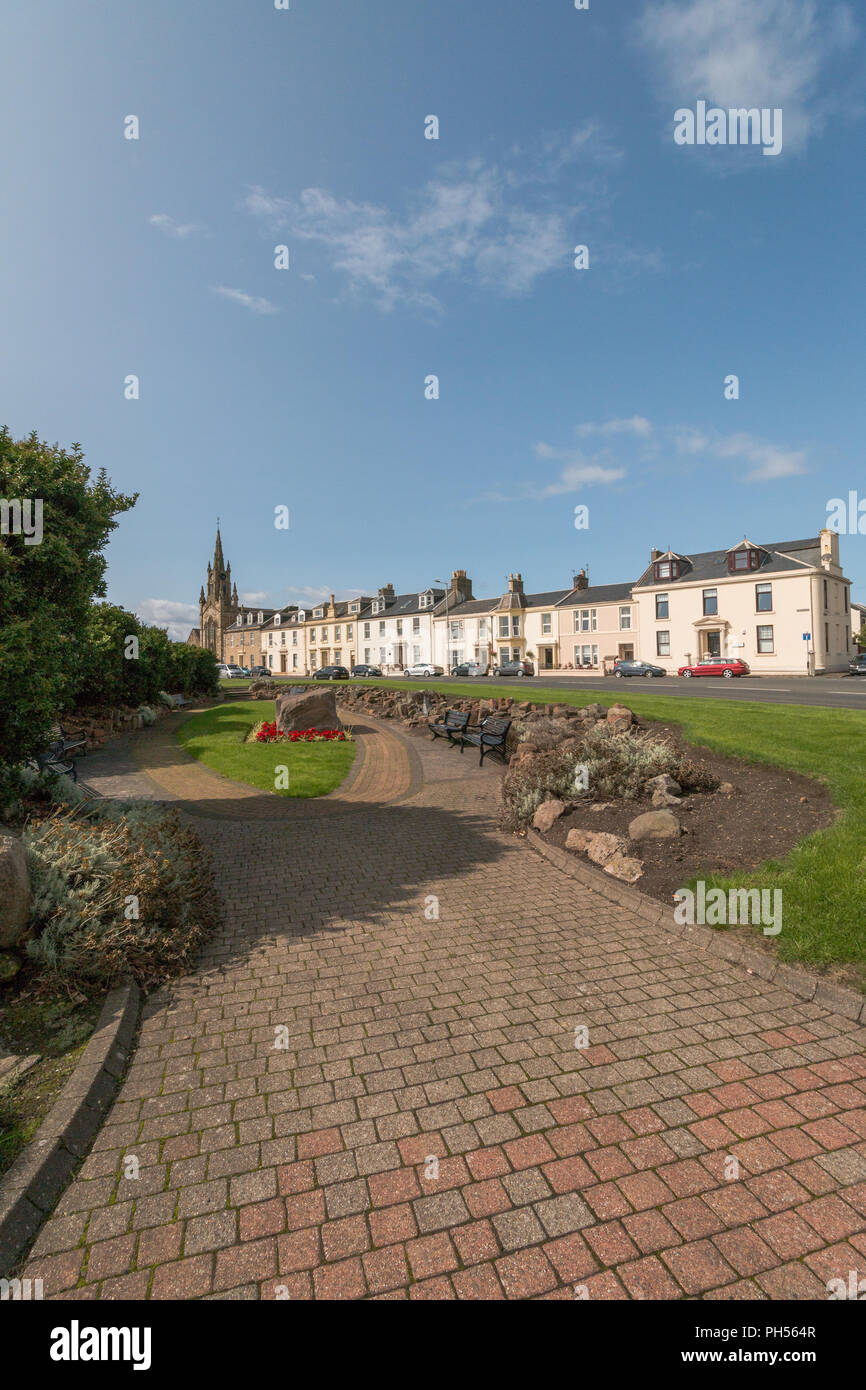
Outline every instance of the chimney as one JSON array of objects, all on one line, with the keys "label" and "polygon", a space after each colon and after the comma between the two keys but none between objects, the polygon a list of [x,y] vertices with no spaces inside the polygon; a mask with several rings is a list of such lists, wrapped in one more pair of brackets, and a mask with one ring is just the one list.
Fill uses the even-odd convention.
[{"label": "chimney", "polygon": [[829,528],[823,528],[819,534],[821,564],[825,568],[832,566],[839,566],[839,536],[837,532]]},{"label": "chimney", "polygon": [[467,578],[466,571],[462,569],[452,571],[452,577],[450,591],[450,595],[460,602],[472,600],[473,597],[471,580]]},{"label": "chimney", "polygon": [[573,589],[578,590],[585,590],[588,586],[588,580],[585,569],[581,569],[577,575],[573,578]]},{"label": "chimney", "polygon": [[394,598],[394,589],[393,584],[389,583],[380,588],[378,592],[380,597],[390,601]]},{"label": "chimney", "polygon": [[511,573],[509,576],[508,590],[510,594],[514,594],[523,598],[523,586],[522,575],[519,573]]},{"label": "chimney", "polygon": [[659,559],[662,556],[663,552],[655,548],[651,549],[651,563],[653,563]]}]

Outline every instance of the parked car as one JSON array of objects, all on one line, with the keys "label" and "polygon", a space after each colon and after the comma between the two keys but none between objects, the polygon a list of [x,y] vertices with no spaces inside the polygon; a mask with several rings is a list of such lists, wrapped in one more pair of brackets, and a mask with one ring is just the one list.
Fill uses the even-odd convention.
[{"label": "parked car", "polygon": [[475,661],[460,663],[452,667],[450,673],[452,677],[471,677],[486,676],[488,667]]},{"label": "parked car", "polygon": [[245,674],[243,669],[233,664],[222,663],[218,665],[218,678],[223,679],[244,678]]},{"label": "parked car", "polygon": [[444,675],[444,668],[428,663],[417,663],[403,671],[404,678],[410,679],[415,678],[430,678]]},{"label": "parked car", "polygon": [[273,674],[267,667],[261,666],[254,666],[250,668],[250,673],[251,677],[269,677]]},{"label": "parked car", "polygon": [[354,677],[382,677],[382,671],[378,666],[366,664],[357,664],[352,667],[351,674]]},{"label": "parked car", "polygon": [[348,669],[342,666],[334,665],[327,665],[317,670],[313,676],[313,680],[348,680],[350,674]]},{"label": "parked car", "polygon": [[862,653],[852,658],[848,665],[849,674],[854,675],[866,675],[866,653]]},{"label": "parked car", "polygon": [[696,663],[679,668],[678,674],[688,678],[694,676],[722,676],[729,678],[750,674],[750,668],[746,662],[741,659],[707,657],[700,660]]},{"label": "parked car", "polygon": [[495,665],[493,669],[493,675],[504,677],[512,676],[519,677],[530,677],[534,675],[534,667],[532,662],[527,660],[520,660]]},{"label": "parked car", "polygon": [[663,677],[666,673],[663,668],[641,660],[618,660],[613,669],[613,675],[618,678],[637,677]]}]

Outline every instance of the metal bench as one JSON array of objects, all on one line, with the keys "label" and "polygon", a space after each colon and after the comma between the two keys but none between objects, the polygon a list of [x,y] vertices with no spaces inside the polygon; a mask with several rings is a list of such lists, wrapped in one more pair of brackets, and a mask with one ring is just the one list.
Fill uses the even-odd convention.
[{"label": "metal bench", "polygon": [[428,726],[434,739],[438,737],[446,737],[452,746],[458,743],[460,737],[467,728],[469,723],[469,714],[452,709],[448,709],[443,722],[428,721]]},{"label": "metal bench", "polygon": [[77,772],[74,761],[67,759],[64,738],[57,738],[44,752],[36,754],[34,760],[40,771],[49,771],[69,776],[77,782]]},{"label": "metal bench", "polygon": [[484,757],[491,753],[498,753],[504,763],[506,759],[506,741],[512,720],[489,716],[477,726],[469,726],[461,733],[461,753],[466,744],[480,748],[479,766],[483,764]]},{"label": "metal bench", "polygon": [[86,756],[87,749],[86,744],[86,737],[84,733],[79,733],[72,735],[68,734],[61,723],[57,723],[55,727],[60,735],[51,746],[52,750],[58,744],[63,745],[61,750],[63,757],[72,752],[80,751],[81,756]]}]

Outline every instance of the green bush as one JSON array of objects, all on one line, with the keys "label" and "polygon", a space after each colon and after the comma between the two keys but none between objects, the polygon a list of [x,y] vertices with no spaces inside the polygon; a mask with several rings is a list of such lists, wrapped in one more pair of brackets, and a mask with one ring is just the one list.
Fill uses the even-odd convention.
[{"label": "green bush", "polygon": [[27,943],[28,955],[55,981],[92,991],[106,988],[128,976],[149,987],[189,967],[196,949],[216,927],[217,913],[211,875],[198,837],[179,823],[176,814],[145,803],[127,804],[101,801],[74,808],[65,807],[25,827],[24,835],[33,892],[32,937]]}]

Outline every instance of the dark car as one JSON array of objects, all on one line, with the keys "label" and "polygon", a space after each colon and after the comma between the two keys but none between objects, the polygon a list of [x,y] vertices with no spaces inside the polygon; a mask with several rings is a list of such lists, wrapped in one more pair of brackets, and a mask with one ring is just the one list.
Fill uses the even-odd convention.
[{"label": "dark car", "polygon": [[866,653],[862,653],[852,658],[848,665],[849,674],[854,675],[866,675]]},{"label": "dark car", "polygon": [[250,671],[250,675],[253,677],[269,677],[272,673],[267,667],[261,666],[253,666]]},{"label": "dark car", "polygon": [[450,673],[452,677],[472,677],[485,676],[487,673],[487,667],[478,662],[471,661],[457,664],[452,667]]},{"label": "dark car", "polygon": [[666,673],[663,668],[641,660],[619,660],[613,668],[613,675],[618,678],[635,677],[663,677]]},{"label": "dark car", "polygon": [[696,676],[722,676],[728,679],[750,674],[750,668],[746,662],[739,658],[706,657],[691,665],[680,667],[678,671],[679,675],[688,678]]},{"label": "dark car", "polygon": [[354,677],[382,677],[382,671],[378,666],[366,664],[357,664],[352,667],[351,675]]},{"label": "dark car", "polygon": [[314,673],[313,680],[348,680],[350,674],[348,669],[342,666],[330,665],[321,668]]},{"label": "dark car", "polygon": [[529,677],[534,675],[534,668],[532,662],[524,660],[503,663],[493,667],[493,676],[507,677],[511,676],[520,677]]}]

